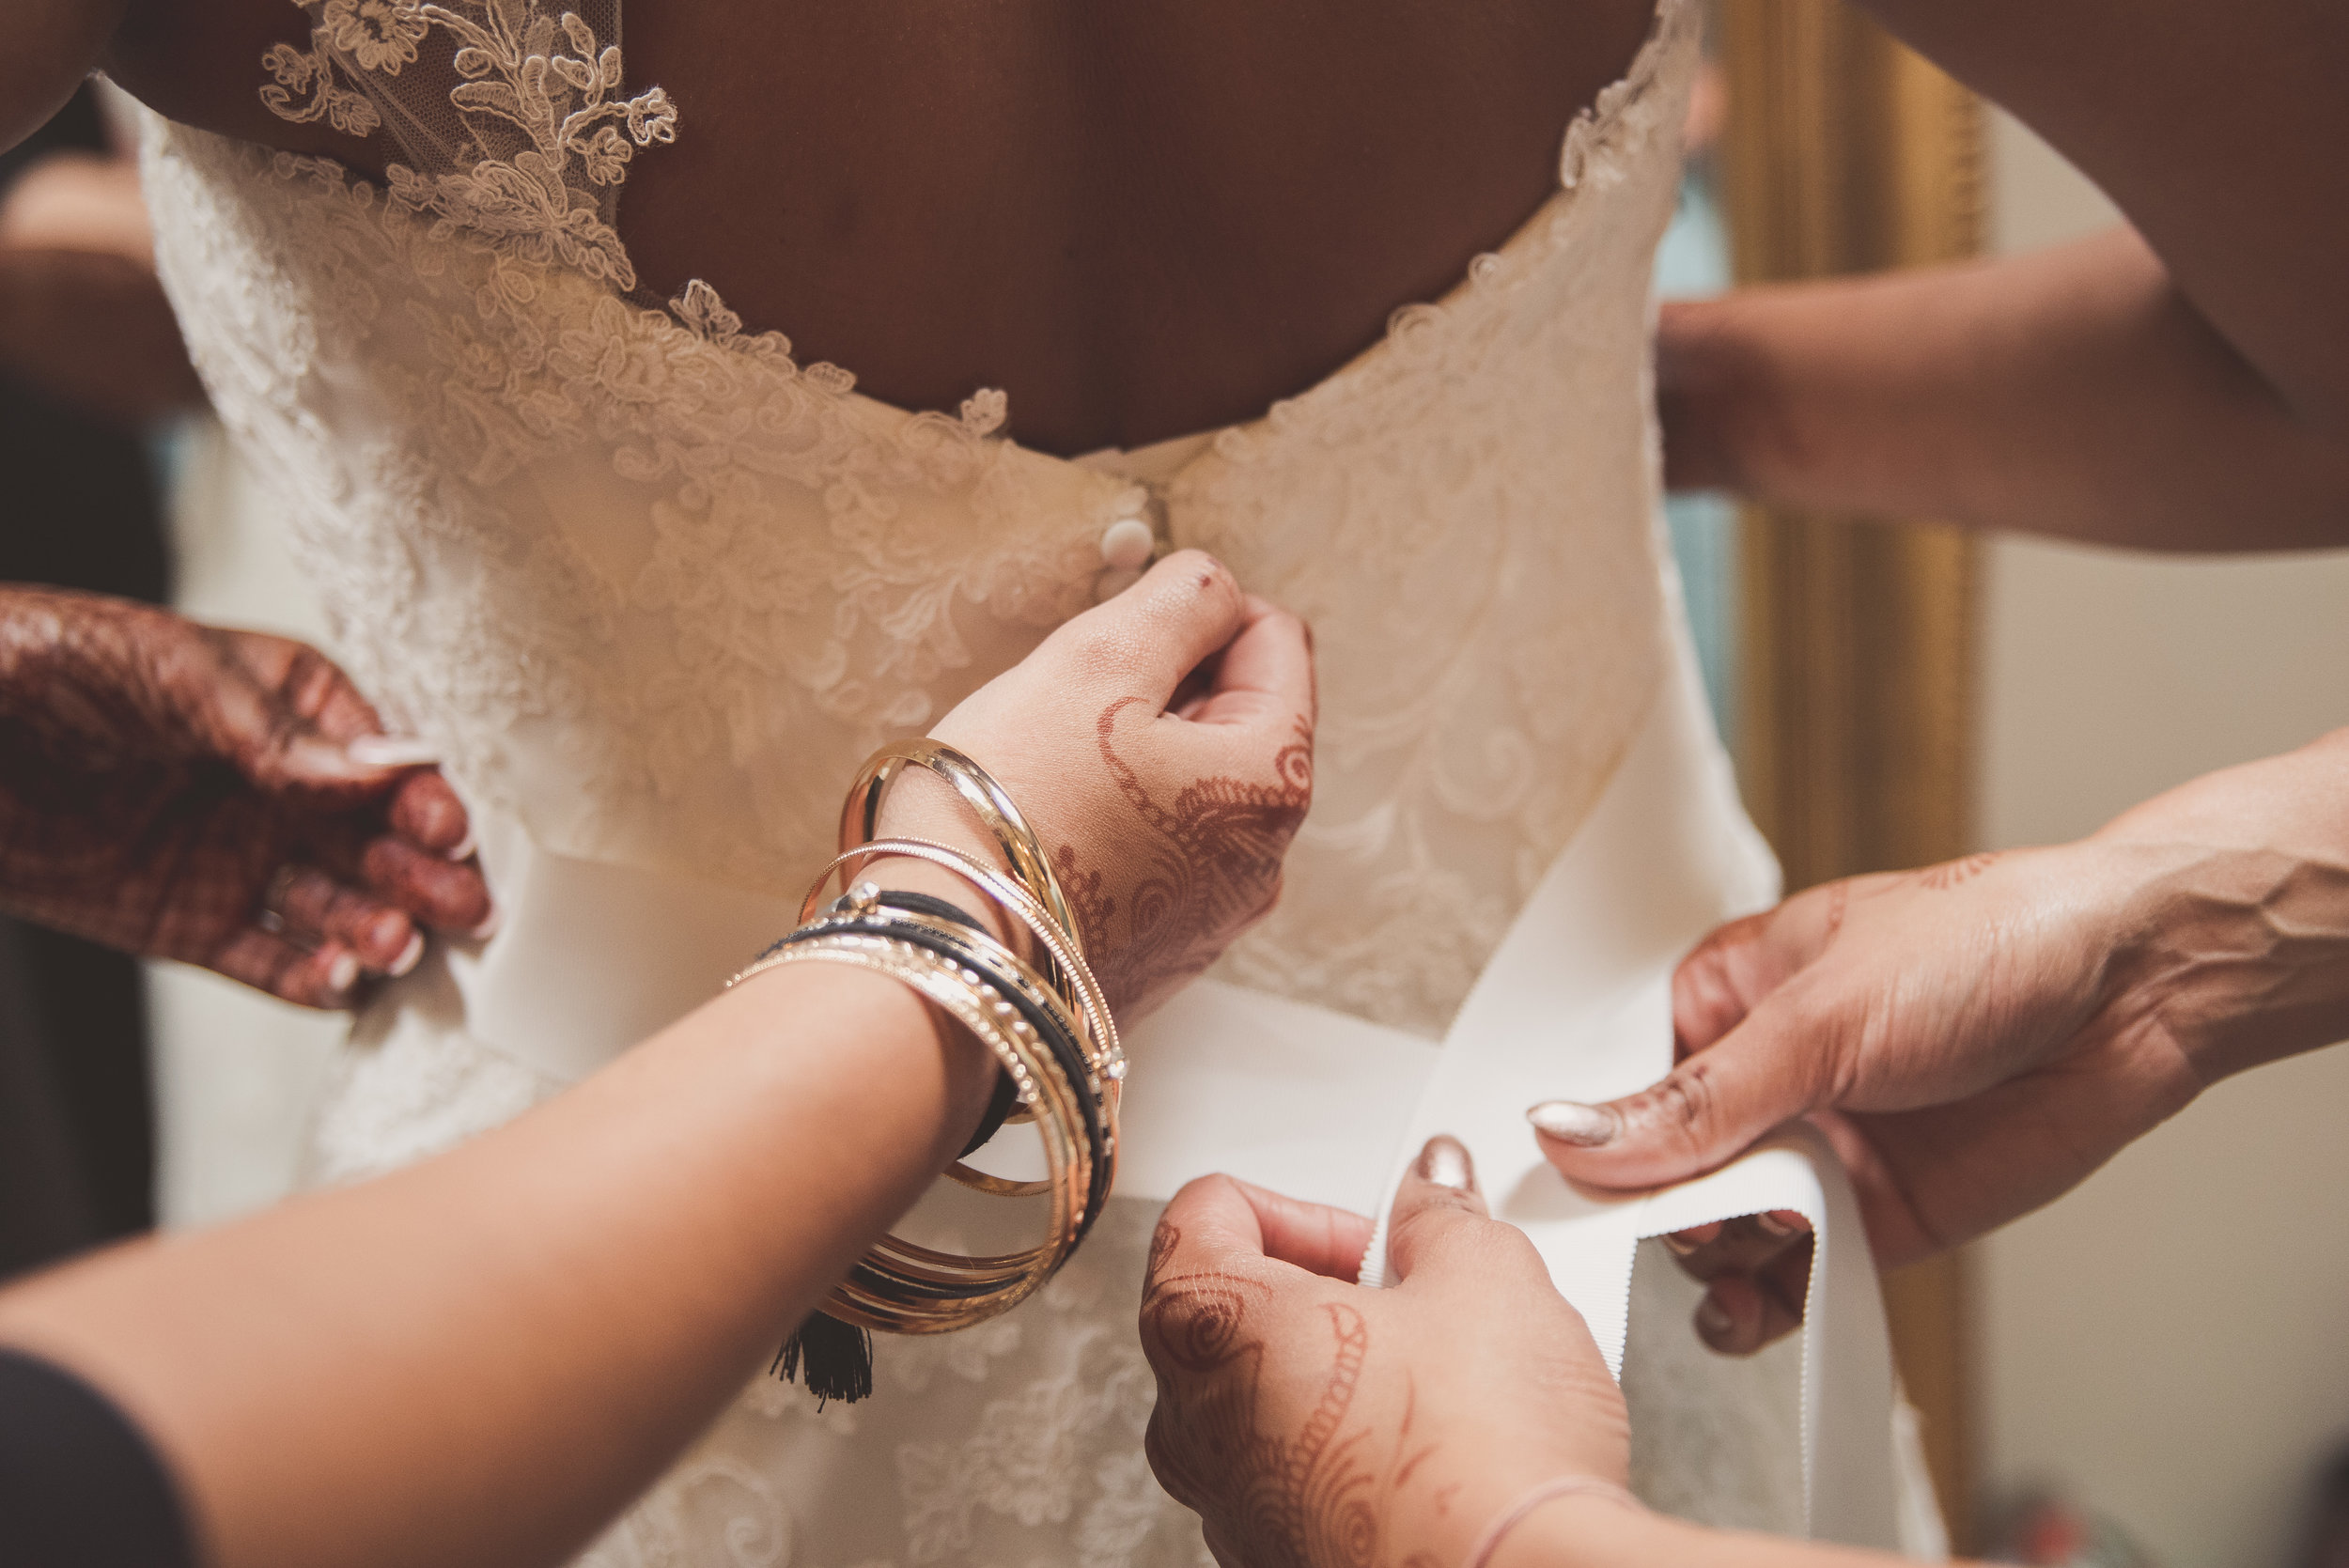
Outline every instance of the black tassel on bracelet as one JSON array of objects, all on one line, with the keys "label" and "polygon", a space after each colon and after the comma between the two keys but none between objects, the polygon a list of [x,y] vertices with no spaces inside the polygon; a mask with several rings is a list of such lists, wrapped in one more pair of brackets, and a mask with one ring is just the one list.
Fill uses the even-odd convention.
[{"label": "black tassel on bracelet", "polygon": [[870,1396],[875,1383],[871,1334],[863,1327],[842,1322],[819,1311],[811,1313],[784,1343],[769,1371],[787,1382],[798,1381],[804,1361],[804,1386],[821,1404],[836,1399],[847,1405]]}]

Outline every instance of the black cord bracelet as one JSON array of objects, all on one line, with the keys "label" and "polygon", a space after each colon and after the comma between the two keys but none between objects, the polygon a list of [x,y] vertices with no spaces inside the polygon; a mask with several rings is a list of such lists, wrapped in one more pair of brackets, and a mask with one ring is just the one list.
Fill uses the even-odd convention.
[{"label": "black cord bracelet", "polygon": [[[966,1157],[988,1143],[1000,1131],[1018,1105],[1017,1084],[1000,1066],[987,1105],[972,1137],[960,1150],[957,1158]],[[984,931],[984,925],[966,911],[946,899],[908,890],[889,890],[879,893],[874,903],[944,921],[976,931]],[[758,955],[763,958],[789,944],[790,936],[777,940]],[[850,912],[846,894],[832,905],[832,913],[844,916]]]},{"label": "black cord bracelet", "polygon": [[[914,893],[889,890],[873,894],[862,908],[845,895],[835,902],[823,920],[791,933],[771,946],[770,953],[825,933],[846,929],[863,930],[910,943],[988,972],[1005,1001],[1015,1007],[1060,1065],[1079,1104],[1093,1168],[1077,1237],[1087,1234],[1104,1203],[1113,1172],[1105,1117],[1093,1088],[1093,1070],[1075,1036],[1051,1010],[1026,994],[1007,974],[993,973],[993,965],[968,946],[911,922],[894,921],[873,911],[874,905],[922,915],[972,931],[983,940],[992,940],[979,923],[947,901]],[[1008,1075],[1002,1075],[977,1135],[963,1150],[965,1156],[981,1146],[998,1131],[1018,1101]]]},{"label": "black cord bracelet", "polygon": [[[957,1157],[966,1157],[992,1140],[1018,1106],[1017,1087],[1010,1076],[999,1067],[993,1090],[976,1128]],[[877,904],[948,921],[973,930],[985,929],[977,920],[946,899],[906,890],[884,890],[877,895]]]}]

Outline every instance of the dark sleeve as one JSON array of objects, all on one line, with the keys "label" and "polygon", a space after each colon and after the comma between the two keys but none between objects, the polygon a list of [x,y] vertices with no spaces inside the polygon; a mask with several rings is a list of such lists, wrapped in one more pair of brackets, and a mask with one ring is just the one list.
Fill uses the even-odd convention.
[{"label": "dark sleeve", "polygon": [[143,1436],[110,1401],[73,1375],[35,1358],[0,1348],[0,1561],[34,1568],[194,1568],[186,1526],[173,1483]]}]

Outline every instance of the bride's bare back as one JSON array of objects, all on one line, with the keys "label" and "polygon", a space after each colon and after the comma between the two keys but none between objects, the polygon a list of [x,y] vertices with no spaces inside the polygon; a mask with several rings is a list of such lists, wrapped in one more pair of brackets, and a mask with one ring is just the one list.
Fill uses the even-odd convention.
[{"label": "bride's bare back", "polygon": [[[1571,117],[1627,67],[1652,20],[1650,0],[1504,0],[1467,10],[1392,0],[1154,0],[1128,6],[1058,0],[944,7],[901,0],[789,7],[760,0],[636,0],[625,9],[630,81],[664,86],[683,110],[678,138],[632,168],[617,223],[646,286],[662,294],[705,277],[751,325],[787,332],[801,357],[848,366],[869,394],[910,408],[950,408],[980,385],[1006,388],[1022,442],[1060,453],[1138,443],[1245,419],[1320,379],[1377,339],[1394,307],[1441,294],[1556,190],[1559,142]],[[305,14],[286,0],[135,0],[110,67],[121,84],[176,119],[365,166],[366,144],[272,117],[257,100],[266,48],[307,37]]]}]

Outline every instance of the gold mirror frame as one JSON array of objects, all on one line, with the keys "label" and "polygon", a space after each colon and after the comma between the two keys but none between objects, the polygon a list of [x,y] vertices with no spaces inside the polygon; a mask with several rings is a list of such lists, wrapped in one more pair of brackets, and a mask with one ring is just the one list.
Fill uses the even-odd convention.
[{"label": "gold mirror frame", "polygon": [[[1748,506],[1741,517],[1738,767],[1750,810],[1781,856],[1790,892],[1838,877],[1948,860],[1968,849],[1975,564],[1972,542],[1952,530]],[[1973,96],[1839,0],[1722,0],[1717,34],[1730,107],[1719,157],[1735,275],[1740,284],[1781,281],[1951,260],[1978,251],[1983,228],[1982,114]],[[1966,1376],[1966,1295],[1961,1259],[1952,1255],[1888,1276],[1884,1283],[1896,1356],[1907,1394],[1922,1415],[1927,1459],[1956,1544],[1963,1550],[1974,1513]]]}]

